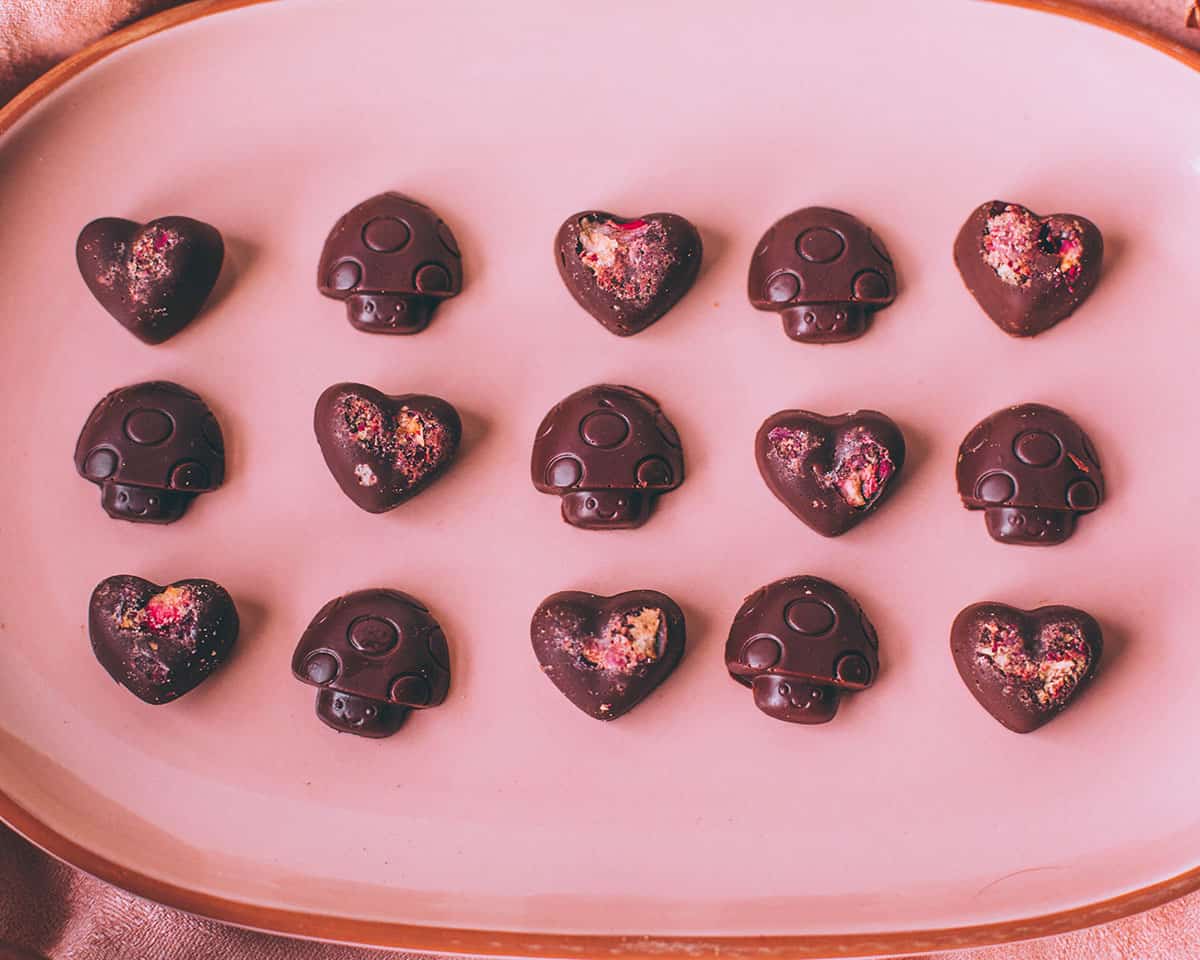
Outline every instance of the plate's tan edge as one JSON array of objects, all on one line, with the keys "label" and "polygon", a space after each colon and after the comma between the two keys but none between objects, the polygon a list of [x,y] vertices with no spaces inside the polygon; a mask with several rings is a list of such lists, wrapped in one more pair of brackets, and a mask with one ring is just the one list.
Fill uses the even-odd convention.
[{"label": "plate's tan edge", "polygon": [[[75,867],[150,900],[216,920],[280,934],[422,952],[525,957],[618,957],[630,960],[657,960],[665,956],[717,956],[741,960],[767,960],[771,957],[810,958],[906,954],[997,944],[1063,933],[1118,919],[1165,903],[1200,888],[1200,866],[1165,881],[1106,900],[1069,910],[1025,919],[962,927],[872,934],[745,937],[672,937],[557,934],[458,929],[326,916],[241,902],[189,889],[138,872],[99,855],[52,829],[0,790],[0,819],[45,851]],[[136,23],[103,38],[44,74],[0,109],[0,136],[30,109],[72,77],[116,50],[163,30],[219,12],[273,0],[196,0]],[[1200,71],[1200,54],[1136,25],[1068,0],[993,0],[999,3],[1062,15],[1108,29],[1148,45]]]}]

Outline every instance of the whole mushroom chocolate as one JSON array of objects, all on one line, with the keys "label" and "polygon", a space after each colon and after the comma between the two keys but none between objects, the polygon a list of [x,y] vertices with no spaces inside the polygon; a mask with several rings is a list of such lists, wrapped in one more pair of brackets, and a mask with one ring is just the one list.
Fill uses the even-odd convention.
[{"label": "whole mushroom chocolate", "polygon": [[437,706],[446,699],[450,681],[450,664],[446,638],[439,624],[421,602],[398,590],[376,588],[351,593],[332,600],[320,610],[302,636],[292,658],[293,675],[304,683],[317,687],[316,714],[325,724],[339,731],[372,738],[388,737],[399,729],[410,710]]},{"label": "whole mushroom chocolate", "polygon": [[814,724],[828,722],[836,715],[842,690],[858,691],[870,687],[878,673],[878,642],[876,631],[854,599],[834,583],[812,576],[796,576],[773,582],[747,598],[733,621],[725,650],[726,666],[732,678],[753,690],[755,706],[773,718],[795,723]]},{"label": "whole mushroom chocolate", "polygon": [[94,407],[78,438],[74,458],[78,474],[102,488],[101,505],[110,517],[137,522],[168,523],[180,518],[197,495],[217,489],[223,483],[225,464],[222,432],[217,420],[200,396],[178,384],[157,380],[113,390]]},{"label": "whole mushroom chocolate", "polygon": [[562,517],[568,524],[585,529],[614,529],[639,527],[648,519],[654,497],[678,488],[684,477],[683,453],[678,433],[652,397],[628,386],[597,385],[579,390],[556,405],[543,419],[534,442],[531,466],[532,482],[538,491],[562,497]]},{"label": "whole mushroom chocolate", "polygon": [[896,278],[891,258],[880,239],[859,219],[842,211],[821,207],[810,207],[793,212],[775,223],[760,240],[750,265],[748,287],[750,301],[756,309],[779,313],[787,336],[800,342],[833,343],[859,338],[867,329],[871,313],[892,303],[896,295]]},{"label": "whole mushroom chocolate", "polygon": [[1064,541],[1072,534],[1078,516],[1095,510],[1103,500],[1105,486],[1099,459],[1090,438],[1066,413],[1043,404],[1025,403],[998,411],[975,426],[960,445],[956,473],[958,491],[967,510],[984,510],[987,530],[999,542],[1032,545],[1053,545]]},{"label": "whole mushroom chocolate", "polygon": [[462,290],[462,263],[459,248],[451,230],[428,206],[396,192],[387,192],[368,199],[345,214],[332,229],[323,248],[318,269],[318,288],[323,295],[345,302],[349,321],[355,328],[369,333],[414,334],[427,328],[437,304]]}]

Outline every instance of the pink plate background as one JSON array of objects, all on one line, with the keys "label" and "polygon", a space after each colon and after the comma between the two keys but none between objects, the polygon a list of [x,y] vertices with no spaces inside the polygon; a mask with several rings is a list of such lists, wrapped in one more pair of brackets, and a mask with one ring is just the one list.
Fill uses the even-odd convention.
[{"label": "pink plate background", "polygon": [[[1195,242],[1200,222],[1200,127],[1179,120],[1200,82],[1187,68],[1113,35],[1018,10],[945,2],[900,15],[883,6],[698,8],[683,2],[570,11],[546,0],[511,10],[296,1],[226,13],[149,39],[104,61],[45,102],[0,143],[1,396],[9,461],[0,513],[0,788],[64,835],[113,860],[170,883],[251,903],[361,919],[539,931],[697,934],[865,932],[990,922],[1069,908],[1168,878],[1200,863],[1192,732],[1200,718],[1191,596],[1200,550],[1196,545]],[[312,693],[289,676],[290,649],[316,608],[339,591],[391,584],[425,599],[448,631],[455,673],[450,700],[384,743],[333,735],[312,716]],[[528,481],[527,451],[540,416],[566,392],[605,379],[652,391],[682,432],[690,476],[642,531],[603,535],[571,530]],[[857,595],[881,633],[883,676],[824,729],[770,722],[723,673],[722,635],[744,594],[773,578],[801,571],[830,577]],[[76,433],[94,402],[111,387],[161,376],[198,389],[220,416],[229,442],[229,483],[169,529],[110,522],[69,463]],[[1111,499],[1066,545],[1042,552],[998,546],[955,500],[952,464],[962,434],[991,409],[1024,399],[1064,406],[1093,435],[1104,461]],[[354,202],[389,187],[426,199],[451,223],[464,249],[468,286],[417,339],[365,337],[315,291],[315,262],[327,228]],[[815,202],[864,216],[891,248],[902,292],[862,341],[823,349],[794,344],[745,301],[744,274],[755,241],[777,216]],[[688,614],[690,651],[665,687],[625,719],[603,726],[578,713],[540,676],[528,644],[528,616],[545,594],[570,587],[610,593],[636,586],[666,590]],[[955,229],[976,203],[994,196],[1091,216],[1107,235],[1107,274],[1080,314],[1032,343],[1008,340],[984,318],[960,284],[949,255]],[[977,599],[1081,605],[1102,620],[1108,645],[1100,679],[1069,713],[1029,738],[1008,734],[978,708],[957,679],[946,645],[953,614]],[[148,708],[111,683],[90,656],[84,624],[89,589],[117,571],[160,580],[206,575],[229,587],[244,617],[239,650],[224,672],[172,707]],[[769,495],[753,467],[752,435],[764,416],[790,405],[831,413],[876,406],[901,423],[911,446],[904,485],[876,518],[836,542],[814,536]],[[191,329],[161,348],[139,345],[92,301],[73,267],[74,235],[94,216],[187,213],[220,226],[230,251],[214,305]],[[466,418],[465,455],[445,480],[393,514],[369,517],[339,494],[311,437],[311,407],[323,387],[342,378],[447,397]],[[621,342],[580,311],[558,281],[549,247],[560,218],[581,207],[684,213],[703,231],[707,264],[690,296],[648,332]]]}]

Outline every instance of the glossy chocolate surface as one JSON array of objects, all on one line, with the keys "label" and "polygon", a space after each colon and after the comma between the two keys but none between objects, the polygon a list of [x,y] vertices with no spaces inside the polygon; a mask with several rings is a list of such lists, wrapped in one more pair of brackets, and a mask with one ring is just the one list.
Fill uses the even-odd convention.
[{"label": "glossy chocolate surface", "polygon": [[365,384],[341,383],[327,388],[318,399],[314,414],[314,431],[325,462],[340,488],[358,507],[375,514],[394,508],[426,488],[448,468],[457,454],[462,432],[461,419],[452,405],[438,397],[416,394],[389,396]]},{"label": "glossy chocolate surface", "polygon": [[213,226],[184,216],[167,216],[143,224],[120,218],[100,218],[86,225],[76,239],[76,262],[86,285],[103,307],[123,326],[146,344],[158,344],[175,335],[196,317],[217,281],[225,254],[222,236]]},{"label": "glossy chocolate surface", "polygon": [[101,487],[101,504],[110,517],[144,523],[169,523],[180,518],[196,495],[217,489],[225,479],[224,444],[221,429],[214,415],[197,394],[173,382],[157,381],[131,385],[111,392],[93,409],[78,438],[73,460],[80,475]]},{"label": "glossy chocolate surface", "polygon": [[574,299],[609,331],[621,337],[634,335],[658,320],[684,296],[698,275],[702,257],[702,242],[697,230],[687,219],[671,213],[656,213],[628,219],[603,211],[591,210],[574,214],[561,225],[555,240],[555,256],[561,278]]},{"label": "glossy chocolate surface", "polygon": [[463,279],[461,254],[451,229],[426,205],[396,192],[376,195],[354,207],[337,222],[326,239],[318,267],[318,288],[323,295],[345,302],[348,320],[355,328],[369,333],[414,334],[426,329],[436,307],[442,301],[461,292]]},{"label": "glossy chocolate surface", "polygon": [[960,445],[956,471],[957,488],[965,508],[984,511],[988,533],[999,542],[1032,545],[1051,545],[1063,542],[1073,533],[1077,517],[1095,510],[1104,500],[1105,486],[1099,458],[1089,437],[1066,413],[1042,404],[1028,403],[1002,409],[975,426]]},{"label": "glossy chocolate surface", "polygon": [[661,684],[681,660],[687,635],[683,613],[671,598],[654,590],[633,590],[609,598],[578,591],[559,592],[547,598],[535,611],[531,624],[531,643],[543,671],[571,703],[595,719],[610,721],[631,710]]},{"label": "glossy chocolate surface", "polygon": [[795,211],[775,223],[760,240],[749,267],[748,296],[755,309],[779,313],[787,336],[794,340],[812,343],[833,343],[855,339],[867,331],[873,312],[894,302],[897,289],[895,272],[890,255],[880,239],[863,222],[848,213],[825,207],[811,207]]},{"label": "glossy chocolate surface", "polygon": [[224,588],[210,580],[196,579],[181,580],[164,587],[135,576],[120,575],[107,578],[94,589],[89,606],[89,637],[96,658],[112,678],[148,704],[167,704],[192,690],[228,658],[239,633],[239,617],[231,597]]},{"label": "glossy chocolate surface", "polygon": [[678,433],[652,397],[631,387],[603,384],[584,388],[561,401],[543,419],[534,442],[531,466],[532,483],[540,492],[562,496],[562,517],[568,524],[585,529],[617,529],[641,526],[649,517],[654,497],[678,488],[684,477],[683,453]]},{"label": "glossy chocolate surface", "polygon": [[772,582],[748,597],[734,618],[725,648],[725,662],[731,677],[753,690],[754,704],[771,718],[811,725],[827,722],[835,717],[843,690],[859,691],[871,685],[878,673],[878,637],[856,600],[834,583],[812,576],[796,576]]},{"label": "glossy chocolate surface", "polygon": [[437,706],[446,699],[450,682],[450,662],[446,637],[438,623],[420,601],[398,590],[375,588],[355,592],[336,598],[322,607],[303,634],[292,657],[292,672],[299,681],[317,687],[316,714],[325,724],[338,731],[371,738],[384,738],[398,731],[410,710]]},{"label": "glossy chocolate surface", "polygon": [[1096,620],[1084,611],[1063,605],[1044,606],[1028,611],[993,601],[970,605],[957,615],[950,636],[951,651],[959,674],[974,697],[995,719],[1012,731],[1025,734],[1039,728],[1067,707],[1093,677],[1102,652],[1102,631]]},{"label": "glossy chocolate surface", "polygon": [[1103,241],[1100,231],[1093,222],[1074,214],[1053,214],[1043,218],[1019,204],[991,200],[974,210],[961,228],[954,245],[954,259],[965,285],[991,319],[1006,333],[1019,338],[1037,335],[1069,316],[1091,293],[1098,281],[1103,257]]},{"label": "glossy chocolate surface", "polygon": [[771,492],[808,526],[825,537],[840,536],[871,514],[892,491],[905,460],[904,436],[894,422],[880,412],[867,410],[830,417],[802,410],[785,410],[771,416],[760,427],[755,440],[755,457],[760,473]]}]

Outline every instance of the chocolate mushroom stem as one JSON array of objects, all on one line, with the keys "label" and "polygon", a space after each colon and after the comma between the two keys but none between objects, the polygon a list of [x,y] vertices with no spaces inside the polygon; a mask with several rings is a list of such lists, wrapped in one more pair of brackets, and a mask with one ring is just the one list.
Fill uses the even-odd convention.
[{"label": "chocolate mushroom stem", "polygon": [[622,489],[618,490],[587,490],[568,492],[562,496],[562,516],[567,523],[579,527],[589,527],[601,525],[606,529],[625,529],[638,527],[645,523],[650,513],[651,497],[635,490]]},{"label": "chocolate mushroom stem", "polygon": [[862,305],[854,303],[836,304],[802,304],[786,308],[780,312],[783,328],[788,337],[799,342],[812,341],[817,334],[824,343],[843,342],[857,338],[865,330],[867,322],[867,312]]}]

